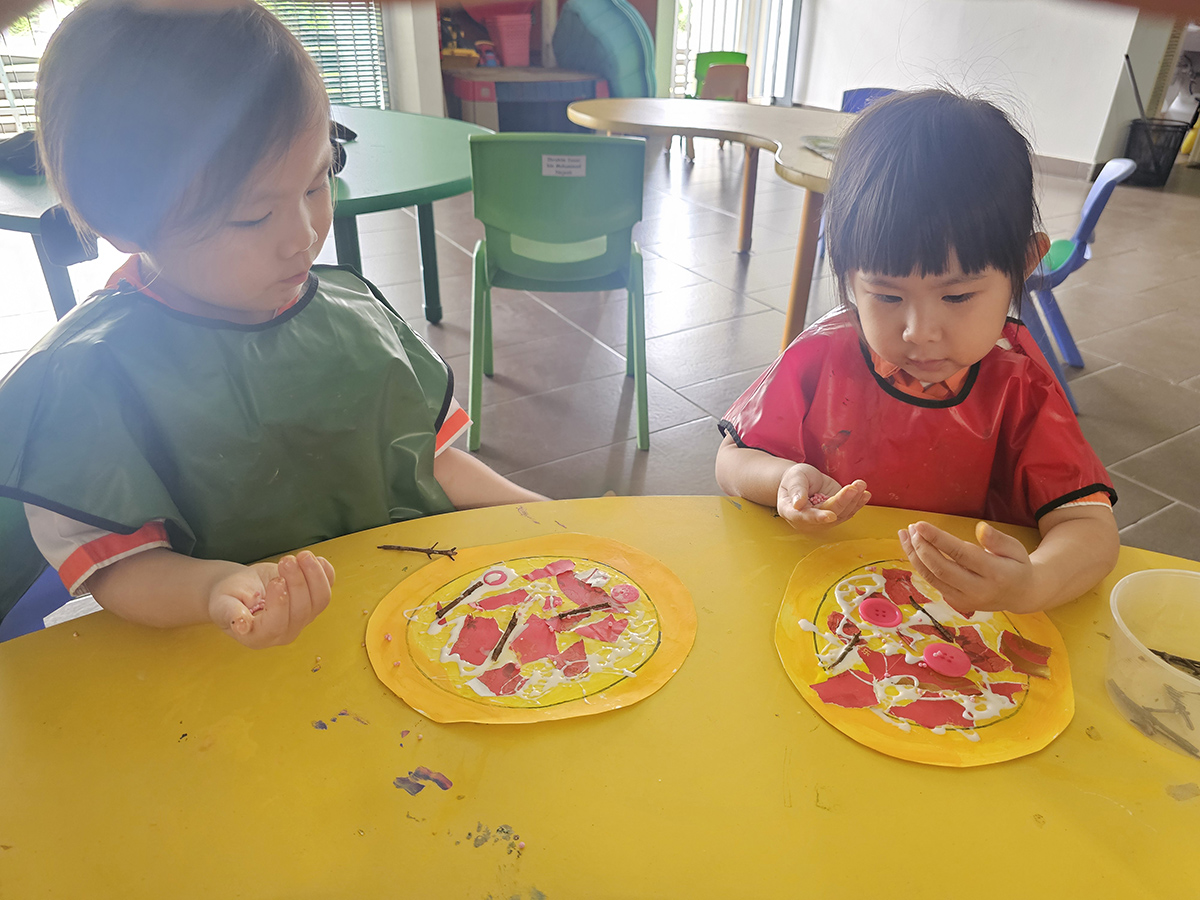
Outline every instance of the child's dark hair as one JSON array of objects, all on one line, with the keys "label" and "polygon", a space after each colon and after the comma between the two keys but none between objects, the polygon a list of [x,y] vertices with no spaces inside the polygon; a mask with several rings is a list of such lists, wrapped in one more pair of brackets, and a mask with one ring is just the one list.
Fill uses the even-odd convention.
[{"label": "child's dark hair", "polygon": [[88,0],[67,18],[49,42],[38,77],[39,148],[49,178],[76,224],[148,249],[164,230],[211,226],[232,209],[240,188],[257,164],[285,152],[293,140],[320,117],[329,118],[329,101],[318,69],[297,40],[267,10],[252,2],[218,12],[190,12],[144,9],[119,0]]},{"label": "child's dark hair", "polygon": [[1022,296],[1030,243],[1039,221],[1034,195],[1030,146],[1005,113],[987,101],[968,98],[941,89],[896,94],[872,104],[852,123],[841,140],[825,208],[825,235],[842,304],[849,303],[847,283],[852,270],[897,277],[944,273],[953,250],[964,273],[972,274],[991,266],[1010,277],[1015,304]]}]

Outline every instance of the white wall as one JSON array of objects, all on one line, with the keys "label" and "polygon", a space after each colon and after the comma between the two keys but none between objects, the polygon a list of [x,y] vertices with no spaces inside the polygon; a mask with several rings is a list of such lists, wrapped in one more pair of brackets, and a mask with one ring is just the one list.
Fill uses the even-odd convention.
[{"label": "white wall", "polygon": [[395,110],[443,117],[445,108],[442,80],[437,7],[431,0],[399,0],[383,4],[384,41],[387,58],[390,105]]},{"label": "white wall", "polygon": [[[1028,134],[1038,155],[1089,165],[1110,154],[1115,141],[1109,118],[1126,114],[1123,108],[1114,111],[1114,99],[1123,80],[1123,56],[1130,48],[1140,14],[1133,8],[1074,0],[804,0],[795,101],[837,109],[843,90],[858,87],[910,88],[943,85],[980,92],[1009,111]],[[1132,48],[1142,90],[1149,94],[1162,52],[1154,57],[1155,36],[1170,24],[1142,14],[1147,38]]]}]

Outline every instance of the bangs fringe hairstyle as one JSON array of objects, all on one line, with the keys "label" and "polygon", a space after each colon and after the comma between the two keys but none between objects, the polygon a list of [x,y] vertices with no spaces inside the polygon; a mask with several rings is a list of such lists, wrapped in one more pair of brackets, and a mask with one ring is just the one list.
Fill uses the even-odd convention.
[{"label": "bangs fringe hairstyle", "polygon": [[218,12],[151,11],[116,0],[89,0],[68,16],[49,42],[40,69],[37,102],[39,150],[49,179],[76,226],[150,250],[164,230],[214,229],[233,207],[240,189],[257,165],[283,154],[297,136],[329,113],[329,101],[318,69],[296,38],[273,16],[254,2]]},{"label": "bangs fringe hairstyle", "polygon": [[841,139],[825,207],[825,235],[841,304],[849,304],[848,279],[853,271],[896,277],[944,274],[953,250],[964,273],[974,274],[992,266],[1009,277],[1018,309],[1023,292],[1029,245],[1040,221],[1034,198],[1030,145],[1003,111],[985,100],[968,98],[942,89],[895,94],[875,102],[860,114]]}]

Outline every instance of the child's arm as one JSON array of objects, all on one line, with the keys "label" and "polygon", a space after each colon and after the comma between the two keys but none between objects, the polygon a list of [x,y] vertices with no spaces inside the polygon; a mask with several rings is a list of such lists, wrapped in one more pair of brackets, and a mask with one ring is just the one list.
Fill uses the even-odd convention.
[{"label": "child's arm", "polygon": [[963,611],[1002,610],[1024,613],[1054,608],[1090,590],[1114,568],[1119,550],[1119,538],[1114,517],[1109,507],[1091,505],[1059,508],[1043,516],[1038,523],[1042,538],[1034,553],[1028,554],[1017,539],[981,522],[976,526],[977,545],[952,536],[924,521],[899,532],[900,541],[913,566],[955,607]]},{"label": "child's arm", "polygon": [[160,547],[136,554],[96,571],[86,583],[99,605],[132,622],[163,628],[211,621],[235,639],[249,647],[258,648],[288,643],[328,605],[335,572],[329,562],[307,551],[283,557],[278,563],[261,563],[248,566],[220,560],[194,559]]},{"label": "child's arm", "polygon": [[448,448],[434,459],[434,476],[456,509],[465,509],[546,500],[544,496],[520,487],[497,473],[484,463],[466,452],[453,448]]},{"label": "child's arm", "polygon": [[[813,532],[847,520],[871,500],[864,481],[858,480],[844,487],[811,465],[779,458],[763,451],[738,446],[731,436],[726,436],[718,450],[716,462],[716,478],[721,488],[729,495],[742,497],[762,505],[776,508],[780,516],[799,532]],[[814,505],[808,501],[813,494],[823,494],[827,499]]]}]

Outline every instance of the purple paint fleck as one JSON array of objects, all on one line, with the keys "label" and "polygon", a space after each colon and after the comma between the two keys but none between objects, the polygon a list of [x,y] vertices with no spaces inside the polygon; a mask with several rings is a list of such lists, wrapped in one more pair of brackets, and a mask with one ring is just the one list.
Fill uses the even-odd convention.
[{"label": "purple paint fleck", "polygon": [[313,727],[319,730],[327,730],[328,726],[323,720],[317,720],[312,723]]},{"label": "purple paint fleck", "polygon": [[440,772],[434,772],[423,766],[419,766],[410,774],[415,778],[434,783],[443,790],[447,790],[452,786],[453,782]]},{"label": "purple paint fleck", "polygon": [[415,795],[424,789],[425,785],[410,778],[400,776],[395,779],[393,783],[395,787],[400,788],[404,790],[411,795]]},{"label": "purple paint fleck", "polygon": [[400,737],[403,738],[407,736],[410,732],[409,730],[402,730]]}]

